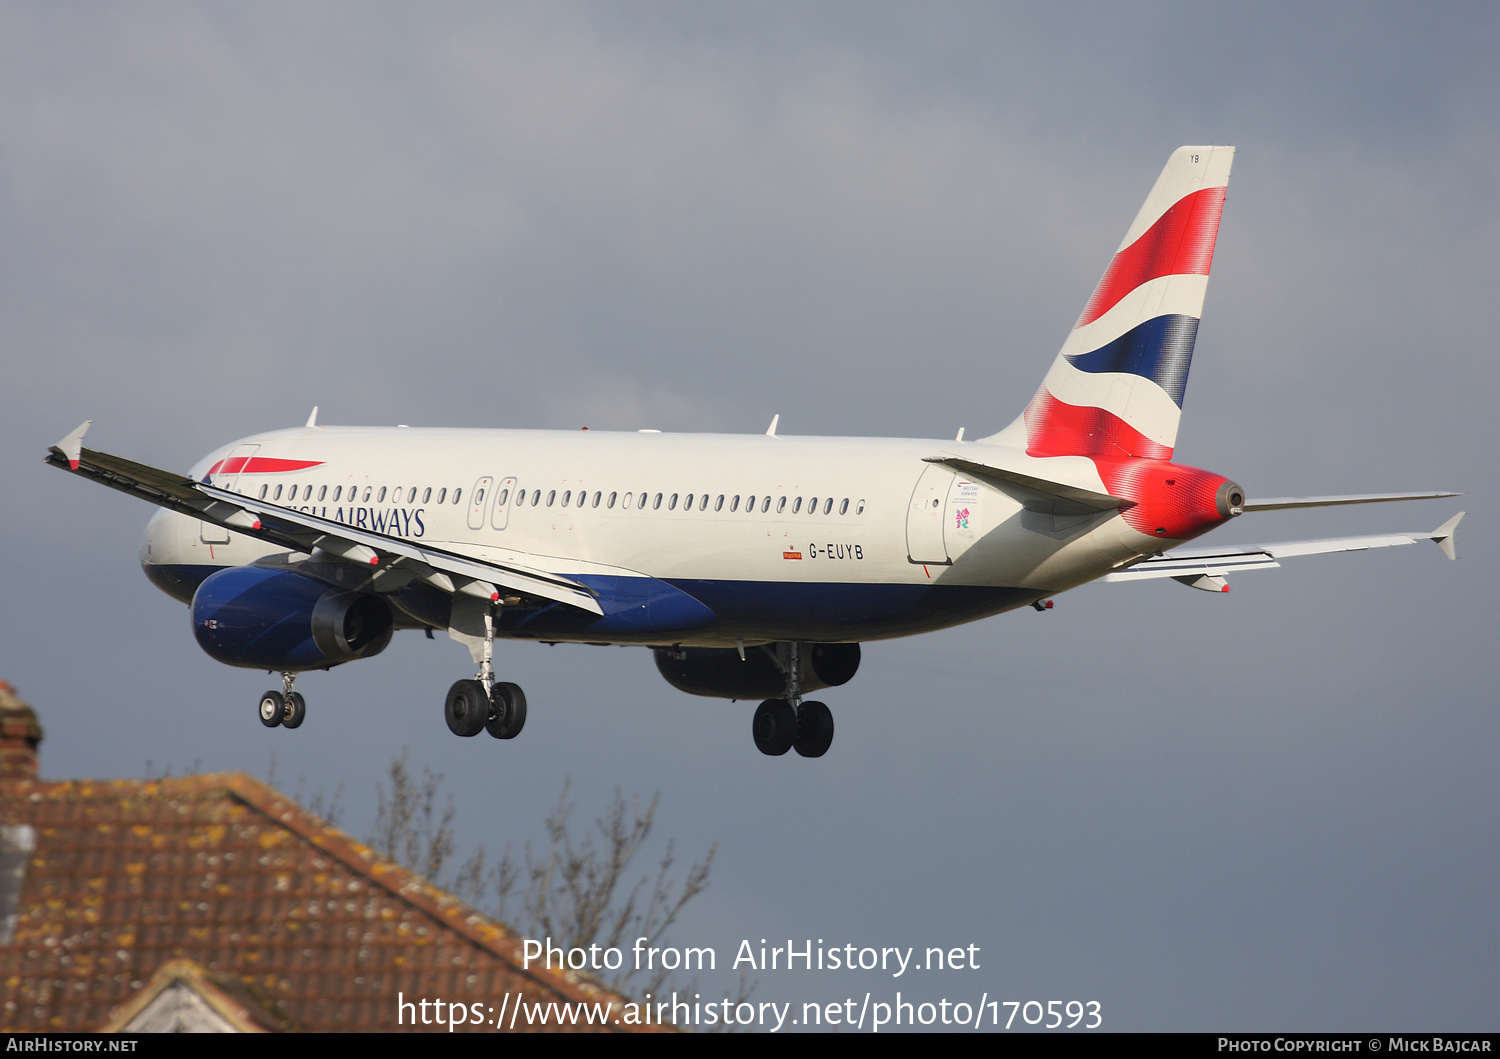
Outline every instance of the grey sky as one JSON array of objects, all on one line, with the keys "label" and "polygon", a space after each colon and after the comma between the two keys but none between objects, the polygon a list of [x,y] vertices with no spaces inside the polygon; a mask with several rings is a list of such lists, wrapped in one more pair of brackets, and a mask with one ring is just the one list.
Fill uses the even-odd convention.
[{"label": "grey sky", "polygon": [[[568,773],[584,815],[614,790],[663,793],[661,825],[687,857],[720,843],[713,885],[675,936],[731,954],[740,937],[982,947],[982,971],[908,978],[761,975],[760,999],[833,1001],[852,994],[1100,1000],[1109,1028],[1496,1028],[1500,931],[1494,586],[1497,374],[1491,310],[1500,248],[1495,9],[1271,6],[719,5],[141,5],[104,7],[0,6],[0,521],[6,567],[0,673],[42,712],[46,776],[139,776],[147,763],[265,773],[273,749],[284,787],[343,788],[356,835],[374,820],[374,777],[403,746],[450,777],[465,838],[495,848],[532,837]],[[1227,543],[1432,527],[1466,507],[1454,565],[1429,546],[1316,560],[1236,579],[1226,598],[1155,583],[1080,588],[1042,617],[1028,610],[937,635],[872,645],[856,681],[829,695],[839,735],[825,760],[765,759],[750,745],[748,707],[678,695],[639,650],[514,645],[500,659],[533,703],[523,745],[452,739],[439,717],[442,691],[470,667],[459,646],[403,637],[380,658],[303,680],[311,715],[299,732],[264,731],[252,714],[266,675],[217,666],[194,645],[185,610],[146,583],[135,560],[147,508],[41,466],[44,448],[88,417],[96,447],[175,468],[238,436],[302,422],[316,403],[325,422],[760,431],[779,412],[782,433],[971,436],[1005,426],[1030,396],[1170,150],[1186,142],[1238,146],[1177,456],[1236,478],[1254,495],[1444,488],[1469,490],[1463,501],[1247,517],[1215,534]]]}]

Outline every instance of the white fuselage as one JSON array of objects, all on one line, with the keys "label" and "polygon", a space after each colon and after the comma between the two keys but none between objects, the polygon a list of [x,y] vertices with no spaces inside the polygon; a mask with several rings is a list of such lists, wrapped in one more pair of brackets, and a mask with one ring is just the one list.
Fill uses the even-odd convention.
[{"label": "white fuselage", "polygon": [[[511,563],[588,583],[591,578],[656,579],[686,593],[713,610],[716,622],[690,629],[599,630],[535,615],[501,635],[614,642],[687,642],[719,645],[780,639],[861,640],[917,633],[1021,606],[1090,580],[1172,543],[1137,533],[1115,511],[1065,518],[1026,509],[1006,491],[923,459],[958,454],[1103,492],[1094,464],[1081,457],[1034,459],[1007,445],[923,440],[500,430],[312,427],[263,434],[223,447],[195,466],[192,477],[288,508],[497,562]],[[262,561],[277,551],[263,542],[164,511],[149,527],[141,559],[189,588],[212,570]]]}]

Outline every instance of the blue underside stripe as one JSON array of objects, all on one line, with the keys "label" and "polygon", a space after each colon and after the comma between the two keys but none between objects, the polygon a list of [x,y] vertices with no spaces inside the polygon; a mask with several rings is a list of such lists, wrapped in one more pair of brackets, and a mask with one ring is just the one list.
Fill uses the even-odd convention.
[{"label": "blue underside stripe", "polygon": [[1065,357],[1074,366],[1088,373],[1130,373],[1149,379],[1162,388],[1181,409],[1199,320],[1195,317],[1179,314],[1167,314],[1144,322],[1107,344],[1090,352]]},{"label": "blue underside stripe", "polygon": [[[1043,594],[1031,589],[952,585],[750,581],[588,577],[609,613],[602,617],[571,607],[553,604],[535,608],[503,608],[497,633],[531,639],[576,639],[628,643],[668,643],[713,629],[722,635],[772,639],[841,640],[855,641],[903,635],[946,627],[1027,604]],[[178,586],[194,586],[221,568],[187,565],[151,569],[153,582],[171,578]],[[389,598],[400,607],[404,596],[399,593]],[[434,615],[429,621],[437,625],[442,619]]]}]

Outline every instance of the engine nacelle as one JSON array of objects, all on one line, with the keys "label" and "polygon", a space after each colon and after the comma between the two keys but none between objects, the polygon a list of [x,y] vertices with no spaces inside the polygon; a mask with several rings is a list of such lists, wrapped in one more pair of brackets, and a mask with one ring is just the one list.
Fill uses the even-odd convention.
[{"label": "engine nacelle", "polygon": [[223,569],[204,580],[192,598],[191,615],[195,637],[205,652],[218,661],[234,666],[272,670],[298,670],[320,668],[378,654],[392,640],[393,616],[389,604],[380,596],[342,591],[291,571],[251,566]]},{"label": "engine nacelle", "polygon": [[[748,700],[778,698],[785,694],[786,678],[766,648],[747,647],[742,661],[736,649],[689,648],[655,648],[653,652],[659,671],[672,686],[687,693],[704,696]],[[800,686],[804,692],[847,683],[857,672],[861,655],[858,643],[804,643],[801,647],[802,672]]]}]

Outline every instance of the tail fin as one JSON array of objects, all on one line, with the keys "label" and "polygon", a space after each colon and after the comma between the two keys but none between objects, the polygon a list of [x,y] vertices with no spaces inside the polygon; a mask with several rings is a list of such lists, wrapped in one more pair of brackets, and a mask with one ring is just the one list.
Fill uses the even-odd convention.
[{"label": "tail fin", "polygon": [[1186,146],[1174,151],[1169,159],[1037,393],[1021,417],[1003,431],[983,440],[1021,445],[1033,456],[1080,455],[1123,456],[1171,459],[1194,345],[1234,151],[1234,147]]}]

